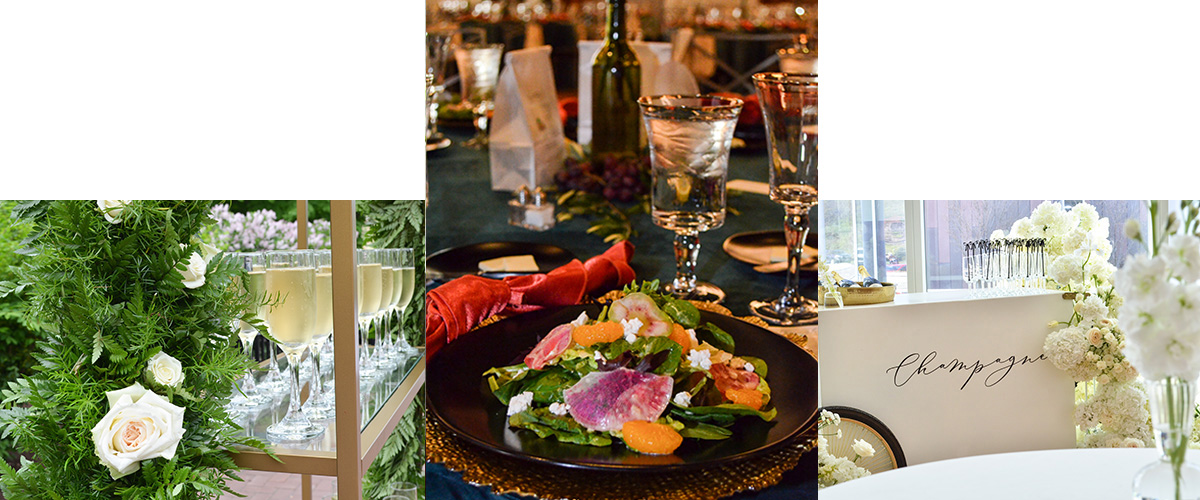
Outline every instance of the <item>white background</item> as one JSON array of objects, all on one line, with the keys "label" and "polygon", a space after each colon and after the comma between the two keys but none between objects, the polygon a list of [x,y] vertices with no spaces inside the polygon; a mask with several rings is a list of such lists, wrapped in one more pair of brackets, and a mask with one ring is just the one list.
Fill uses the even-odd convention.
[{"label": "white background", "polygon": [[[314,198],[421,198],[425,194],[421,136],[423,4],[404,1],[208,0],[201,2],[146,0],[0,0],[0,195],[96,198],[101,187],[114,199],[126,188],[143,197]],[[822,197],[836,199],[1194,198],[1195,185],[1168,176],[1180,170],[1196,171],[1200,121],[1198,1],[1113,2],[1048,0],[966,2],[958,0],[868,1],[829,0],[821,6],[820,44],[824,142]]]},{"label": "white background", "polygon": [[423,5],[406,1],[207,0],[201,1],[124,0],[0,1],[0,196],[27,198],[298,198],[421,199],[425,198],[423,136]]}]

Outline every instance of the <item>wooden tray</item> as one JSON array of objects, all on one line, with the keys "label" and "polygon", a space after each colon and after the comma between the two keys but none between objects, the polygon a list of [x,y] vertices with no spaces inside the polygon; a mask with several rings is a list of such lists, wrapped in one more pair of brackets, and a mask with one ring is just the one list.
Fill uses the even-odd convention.
[{"label": "wooden tray", "polygon": [[[893,301],[895,297],[895,284],[884,282],[882,287],[838,287],[838,292],[842,295],[843,305],[862,305],[884,303]],[[823,286],[819,286],[817,297],[823,298],[826,291]],[[860,285],[862,282],[855,282]],[[830,304],[825,303],[826,307]]]}]

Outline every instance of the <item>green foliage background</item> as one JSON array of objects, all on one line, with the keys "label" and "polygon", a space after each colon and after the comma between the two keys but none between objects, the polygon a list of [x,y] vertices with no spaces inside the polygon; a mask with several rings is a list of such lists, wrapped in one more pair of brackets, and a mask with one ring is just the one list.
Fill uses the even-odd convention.
[{"label": "green foliage background", "polygon": [[[0,489],[8,499],[88,499],[101,498],[144,499],[214,499],[231,490],[225,484],[237,471],[227,448],[236,443],[262,447],[262,443],[236,435],[238,428],[225,411],[234,379],[250,365],[230,340],[233,317],[254,323],[249,300],[232,285],[232,278],[241,272],[234,262],[218,257],[208,264],[204,286],[187,290],[178,272],[185,258],[200,249],[192,239],[210,221],[210,202],[185,201],[175,202],[133,201],[125,208],[119,225],[106,222],[93,200],[19,203],[12,213],[32,224],[33,234],[22,251],[32,256],[18,270],[19,283],[1,283],[0,288],[29,291],[29,313],[47,332],[35,356],[37,363],[30,375],[8,385],[0,413],[0,430],[16,438],[17,447],[34,454],[36,461],[23,461],[19,472],[0,463]],[[185,409],[184,433],[173,460],[155,459],[141,461],[141,470],[115,481],[96,457],[90,430],[109,411],[105,392],[127,387],[137,381]],[[185,378],[180,389],[156,387],[143,376],[147,360],[160,350],[178,358],[184,367]]]},{"label": "green foliage background", "polygon": [[[247,213],[265,209],[273,210],[278,218],[294,222],[297,217],[296,200],[233,200],[229,202],[231,212]],[[330,202],[326,200],[308,200],[308,220],[323,219],[330,220]]]},{"label": "green foliage background", "polygon": [[[425,231],[425,201],[369,201],[356,204],[356,208],[367,229],[361,234],[364,242],[375,248],[414,248],[417,290],[405,312],[404,331],[410,344],[416,346],[424,346],[425,297],[424,293]],[[393,482],[411,482],[418,485],[420,498],[425,496],[424,466],[425,412],[425,392],[423,388],[380,451],[364,478],[364,496],[369,499],[383,499],[386,485]]]},{"label": "green foliage background", "polygon": [[[27,308],[20,294],[12,293],[0,299],[0,388],[17,379],[19,375],[29,373],[34,361],[32,355],[36,341],[41,334],[25,313]],[[15,252],[19,249],[21,240],[27,237],[31,229],[30,225],[7,217],[17,203],[13,201],[0,201],[0,281],[17,281],[16,272],[12,267],[20,265],[26,257]],[[15,467],[19,466],[18,454],[11,438],[0,438],[0,459]]]}]

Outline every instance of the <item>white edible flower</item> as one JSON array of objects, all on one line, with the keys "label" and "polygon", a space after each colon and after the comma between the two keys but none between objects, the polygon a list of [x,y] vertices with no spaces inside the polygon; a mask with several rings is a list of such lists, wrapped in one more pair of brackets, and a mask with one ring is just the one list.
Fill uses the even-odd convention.
[{"label": "white edible flower", "polygon": [[177,271],[182,275],[184,286],[190,289],[194,289],[202,286],[205,282],[205,275],[207,267],[207,263],[203,257],[198,253],[193,252],[186,264],[185,269]]},{"label": "white edible flower", "polygon": [[573,321],[570,323],[576,327],[584,326],[589,319],[588,314],[584,311]]},{"label": "white edible flower", "polygon": [[128,475],[140,469],[140,462],[147,459],[158,458],[173,459],[179,442],[183,434],[183,422],[185,409],[174,405],[154,392],[148,391],[136,383],[128,388],[106,393],[110,403],[110,410],[92,429],[95,452],[103,466],[109,467],[111,478],[116,479]]},{"label": "white edible flower", "polygon": [[518,395],[511,397],[507,410],[507,415],[511,416],[526,410],[532,402],[533,397],[533,393],[529,391],[525,391]]},{"label": "white edible flower", "polygon": [[148,360],[146,371],[149,378],[155,383],[163,386],[174,387],[179,387],[184,378],[181,362],[177,359],[160,351]]},{"label": "white edible flower", "polygon": [[560,416],[566,415],[569,411],[569,405],[562,403],[555,402],[550,405],[549,410],[551,413]]},{"label": "white edible flower", "polygon": [[622,319],[620,322],[624,331],[624,338],[627,342],[632,343],[636,340],[637,333],[643,325],[642,321],[638,318],[634,318],[630,319]]},{"label": "white edible flower", "polygon": [[743,367],[744,370],[750,373],[754,373],[755,369],[753,364],[749,362],[746,362]]},{"label": "white edible flower", "polygon": [[673,402],[680,407],[689,407],[691,402],[691,397],[690,393],[686,392],[680,392],[674,395]]},{"label": "white edible flower", "polygon": [[692,368],[700,368],[704,370],[709,370],[711,367],[711,353],[706,350],[699,350],[693,349],[689,351],[687,358]]},{"label": "white edible flower", "polygon": [[875,451],[871,444],[861,439],[856,439],[852,445],[852,449],[860,458],[869,458],[875,455]]},{"label": "white edible flower", "polygon": [[97,204],[99,209],[107,221],[113,224],[119,224],[121,221],[120,216],[124,207],[132,200],[97,200]]}]

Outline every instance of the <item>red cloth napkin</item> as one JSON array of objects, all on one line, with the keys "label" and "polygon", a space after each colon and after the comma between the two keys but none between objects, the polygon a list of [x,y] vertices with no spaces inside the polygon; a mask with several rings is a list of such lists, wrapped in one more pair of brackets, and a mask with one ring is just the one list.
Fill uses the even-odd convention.
[{"label": "red cloth napkin", "polygon": [[521,313],[537,310],[547,306],[577,305],[586,294],[615,289],[633,281],[635,274],[629,264],[634,248],[627,240],[614,245],[602,254],[590,259],[585,263],[575,260],[548,273],[509,277],[499,280],[473,276],[458,278],[427,293],[427,355],[432,357],[439,348],[473,328],[485,319],[501,312]]}]

